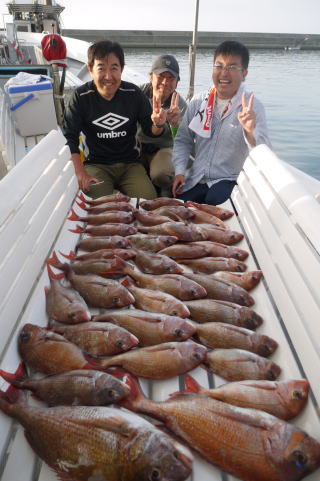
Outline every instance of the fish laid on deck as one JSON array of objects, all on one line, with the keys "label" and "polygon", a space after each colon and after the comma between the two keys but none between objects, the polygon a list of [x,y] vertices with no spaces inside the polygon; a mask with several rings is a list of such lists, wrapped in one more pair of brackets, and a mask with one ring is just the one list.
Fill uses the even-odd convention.
[{"label": "fish laid on deck", "polygon": [[0,374],[7,382],[20,389],[30,390],[35,396],[43,401],[50,406],[65,405],[94,406],[107,405],[115,403],[119,401],[129,393],[129,388],[123,382],[109,374],[100,371],[92,370],[78,370],[68,371],[61,374],[53,374],[40,378],[27,378],[26,373],[19,367],[18,373],[12,374],[0,370]]},{"label": "fish laid on deck", "polygon": [[249,329],[255,329],[261,325],[263,321],[262,317],[254,311],[244,306],[229,302],[210,299],[204,299],[200,300],[186,301],[185,303],[190,311],[192,320],[202,323],[210,321],[227,323],[242,327]]},{"label": "fish laid on deck", "polygon": [[176,316],[170,316],[165,314],[148,312],[137,309],[127,309],[125,310],[109,310],[102,314],[93,317],[93,321],[98,322],[111,322],[126,329],[138,337],[140,346],[146,346],[155,345],[168,342],[184,341],[190,338],[196,332],[196,328],[187,320]]},{"label": "fish laid on deck", "polygon": [[214,389],[206,389],[199,385],[188,373],[185,377],[186,388],[185,392],[190,392],[206,395],[213,398],[236,406],[261,410],[273,415],[284,420],[289,420],[295,417],[302,411],[306,404],[308,399],[309,385],[308,381],[304,379],[284,381],[269,381],[265,380],[229,382]]},{"label": "fish laid on deck", "polygon": [[215,322],[209,322],[205,323],[195,323],[193,324],[196,330],[195,337],[204,345],[212,349],[216,349],[221,348],[226,349],[230,348],[235,349],[241,349],[252,352],[264,357],[269,357],[276,350],[278,343],[270,337],[251,330],[225,323]]},{"label": "fish laid on deck", "polygon": [[178,237],[170,235],[154,235],[136,234],[128,236],[128,238],[132,245],[137,248],[142,249],[148,250],[152,252],[156,252],[160,251],[165,248],[174,244],[178,241]]},{"label": "fish laid on deck", "polygon": [[241,349],[219,349],[215,349],[207,353],[205,363],[209,370],[229,381],[256,380],[268,380],[273,381],[277,379],[282,369],[275,363],[270,360],[251,352]]},{"label": "fish laid on deck", "polygon": [[184,276],[191,279],[199,284],[204,287],[207,293],[207,298],[219,300],[224,300],[232,302],[249,307],[254,304],[254,299],[250,296],[246,290],[238,286],[236,286],[220,279],[199,274],[184,272]]},{"label": "fish laid on deck", "polygon": [[90,321],[91,316],[89,309],[85,301],[76,290],[70,287],[63,286],[59,280],[55,279],[50,279],[50,287],[45,287],[46,299],[46,311],[49,319],[52,319],[61,322],[71,324],[75,324]]},{"label": "fish laid on deck", "polygon": [[[168,379],[189,371],[193,369],[204,361],[207,351],[206,347],[191,341],[186,341],[182,342],[173,342],[165,343],[133,350],[127,352],[107,359],[100,359],[101,367],[105,369],[112,367],[119,367],[131,373],[141,377],[155,380]],[[112,370],[108,371],[112,374]]]},{"label": "fish laid on deck", "polygon": [[147,421],[136,415],[110,407],[62,406],[47,408],[31,407],[18,402],[12,403],[8,401],[5,393],[0,394],[0,409],[8,415],[19,421],[25,429],[27,438],[36,452],[56,473],[60,479],[83,481],[91,479],[107,479],[113,481],[138,479],[144,481],[159,479],[160,472],[167,479],[178,481],[183,481],[189,476],[192,466],[192,457],[187,448],[181,445]]},{"label": "fish laid on deck", "polygon": [[177,394],[168,401],[160,402],[155,402],[145,398],[132,376],[127,376],[127,382],[130,386],[131,394],[120,403],[126,407],[134,411],[146,414],[164,422],[165,426],[203,456],[210,462],[229,473],[245,481],[297,481],[316,469],[320,466],[320,443],[316,440],[298,428],[267,413],[253,409],[246,409],[233,406],[206,396],[191,394]]},{"label": "fish laid on deck", "polygon": [[139,341],[137,337],[124,328],[107,322],[94,322],[90,322],[82,323],[81,325],[71,326],[55,322],[50,322],[49,325],[50,329],[62,335],[71,342],[77,345],[83,351],[93,356],[110,356],[129,350],[138,345]]}]

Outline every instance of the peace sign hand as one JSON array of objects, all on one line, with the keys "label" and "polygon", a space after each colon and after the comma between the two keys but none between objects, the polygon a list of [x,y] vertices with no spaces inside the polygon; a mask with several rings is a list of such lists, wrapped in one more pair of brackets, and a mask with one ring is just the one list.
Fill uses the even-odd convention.
[{"label": "peace sign hand", "polygon": [[166,123],[167,117],[167,113],[161,106],[161,101],[160,97],[153,96],[153,111],[151,117],[151,119],[154,125],[162,125]]},{"label": "peace sign hand", "polygon": [[181,117],[181,112],[179,106],[179,100],[180,96],[177,92],[173,92],[171,99],[171,102],[170,107],[167,111],[167,120],[169,123],[171,127],[178,127],[180,123]]},{"label": "peace sign hand", "polygon": [[242,95],[242,111],[238,113],[238,119],[247,136],[248,140],[251,144],[255,145],[254,133],[256,122],[256,115],[253,109],[254,98],[254,94],[252,92],[247,105],[245,92]]}]

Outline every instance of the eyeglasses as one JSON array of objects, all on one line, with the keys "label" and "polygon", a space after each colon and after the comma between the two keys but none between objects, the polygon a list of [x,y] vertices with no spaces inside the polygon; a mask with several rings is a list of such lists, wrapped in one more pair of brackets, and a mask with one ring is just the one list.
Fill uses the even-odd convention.
[{"label": "eyeglasses", "polygon": [[212,68],[218,72],[223,72],[221,71],[225,70],[228,72],[232,72],[241,71],[244,69],[241,67],[239,67],[235,65],[231,65],[227,66],[218,65],[214,64]]}]

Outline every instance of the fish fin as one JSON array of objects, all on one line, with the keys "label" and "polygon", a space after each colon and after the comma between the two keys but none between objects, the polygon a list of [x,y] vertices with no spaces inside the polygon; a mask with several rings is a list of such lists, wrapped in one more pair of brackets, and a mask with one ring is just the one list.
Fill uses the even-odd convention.
[{"label": "fish fin", "polygon": [[77,197],[80,201],[85,202],[86,202],[86,200],[83,194],[83,192],[81,192]]},{"label": "fish fin", "polygon": [[24,366],[23,363],[19,363],[17,370],[13,373],[9,373],[3,370],[0,370],[0,376],[6,381],[11,384],[24,380],[27,376],[27,374]]},{"label": "fish fin", "polygon": [[109,369],[108,372],[110,374],[114,377],[123,381],[124,377],[129,374],[128,373],[128,372],[123,369],[119,367],[113,367]]},{"label": "fish fin", "polygon": [[113,259],[114,265],[110,268],[102,272],[101,273],[100,275],[112,274],[116,273],[117,275],[119,272],[119,268],[121,268],[123,270],[128,266],[129,270],[134,268],[130,266],[130,268],[127,263],[127,262],[123,260],[123,259],[116,255],[114,255],[112,259]]},{"label": "fish fin", "polygon": [[119,403],[121,406],[134,411],[138,410],[140,401],[142,401],[146,398],[143,392],[139,382],[137,378],[131,374],[126,373],[122,381],[129,387],[130,391],[128,395],[123,399]]},{"label": "fish fin", "polygon": [[54,279],[57,280],[62,279],[65,275],[64,273],[56,274],[53,271],[50,265],[48,264],[47,263],[47,268],[48,274],[50,279]]},{"label": "fish fin", "polygon": [[72,221],[79,220],[79,216],[76,213],[72,207],[71,209],[71,213],[69,217],[66,219],[70,220],[74,220]]},{"label": "fish fin", "polygon": [[76,201],[76,203],[81,209],[86,210],[87,208],[84,202],[82,201],[80,202]]},{"label": "fish fin", "polygon": [[70,232],[79,234],[77,233],[83,233],[85,232],[84,228],[82,228],[79,224],[78,226],[77,224],[76,229],[68,229],[69,231]]},{"label": "fish fin", "polygon": [[104,418],[93,418],[79,419],[73,420],[76,425],[88,426],[87,427],[100,429],[106,431],[110,431],[130,439],[133,435],[134,429],[132,433],[132,427],[129,427],[128,423],[122,419],[115,416],[109,416]]},{"label": "fish fin", "polygon": [[87,352],[82,351],[83,355],[87,362],[83,367],[83,369],[89,369],[104,370],[104,365],[103,367],[102,361],[107,359],[109,358],[98,359],[100,358],[95,358],[86,353]]},{"label": "fish fin", "polygon": [[185,201],[185,205],[188,207],[192,207],[198,210],[199,210],[196,203],[195,203],[191,201],[187,201],[186,203]]},{"label": "fish fin", "polygon": [[45,295],[49,295],[48,294],[50,290],[51,289],[47,286],[44,286],[44,289]]},{"label": "fish fin", "polygon": [[186,392],[190,392],[197,393],[201,392],[202,389],[200,385],[193,377],[186,373],[185,378]]},{"label": "fish fin", "polygon": [[46,259],[46,263],[58,268],[60,268],[62,264],[59,260],[55,251],[53,249],[52,256]]},{"label": "fish fin", "polygon": [[120,284],[125,287],[128,288],[128,286],[134,285],[134,283],[130,277],[126,276],[121,282]]},{"label": "fish fin", "polygon": [[75,251],[71,250],[70,250],[69,254],[65,254],[60,251],[59,252],[62,256],[66,258],[71,260],[71,259],[75,258]]}]

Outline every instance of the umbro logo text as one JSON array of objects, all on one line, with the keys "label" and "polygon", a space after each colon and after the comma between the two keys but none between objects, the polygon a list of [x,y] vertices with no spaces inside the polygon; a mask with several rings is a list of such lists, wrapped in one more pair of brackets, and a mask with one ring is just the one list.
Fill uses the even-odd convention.
[{"label": "umbro logo text", "polygon": [[123,137],[127,135],[127,132],[125,131],[114,132],[112,131],[113,132],[99,133],[98,131],[97,136],[98,138],[102,138],[106,139],[111,138],[116,138]]}]

